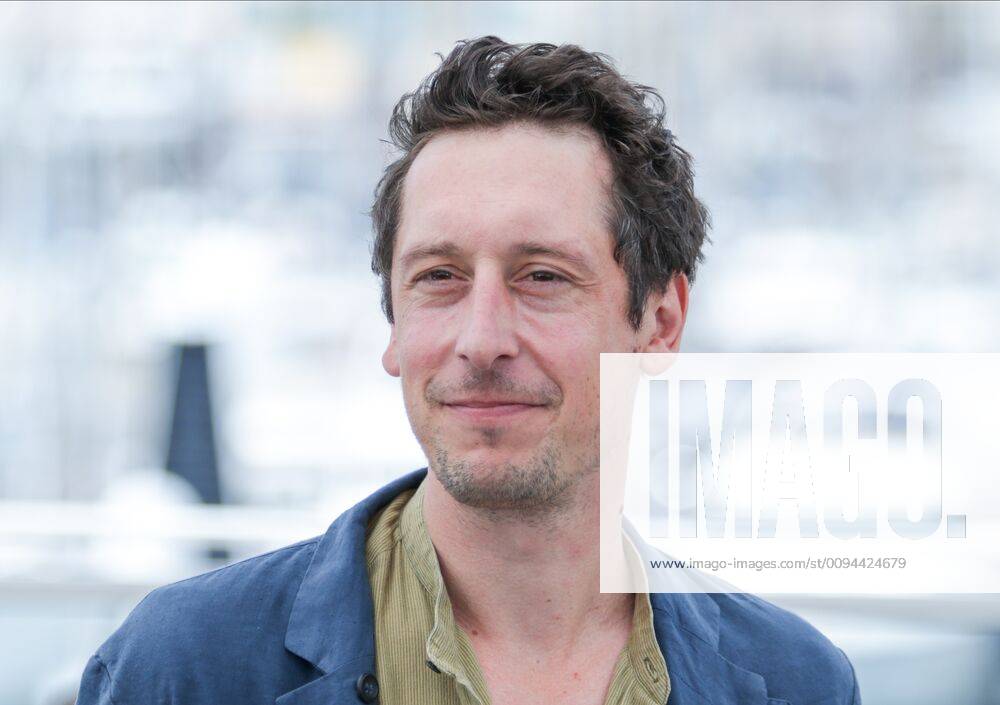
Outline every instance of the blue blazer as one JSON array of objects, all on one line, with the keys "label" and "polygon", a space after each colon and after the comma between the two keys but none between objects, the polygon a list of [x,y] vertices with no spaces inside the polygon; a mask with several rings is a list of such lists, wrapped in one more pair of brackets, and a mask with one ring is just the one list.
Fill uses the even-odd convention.
[{"label": "blue blazer", "polygon": [[[339,517],[324,535],[152,591],[86,664],[77,705],[353,705],[377,700],[373,611],[365,558],[367,521],[401,491],[416,487],[427,472],[424,468],[393,481]],[[844,705],[861,703],[853,668],[844,654],[804,620],[748,594],[651,594],[656,636],[667,663],[671,686],[668,705]]]}]

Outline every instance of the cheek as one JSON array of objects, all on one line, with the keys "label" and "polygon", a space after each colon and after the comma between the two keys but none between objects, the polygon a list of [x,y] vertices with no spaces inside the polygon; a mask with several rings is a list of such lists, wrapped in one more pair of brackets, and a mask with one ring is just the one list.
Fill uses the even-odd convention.
[{"label": "cheek", "polygon": [[401,376],[404,389],[422,388],[425,382],[447,360],[449,348],[448,336],[441,331],[448,329],[437,321],[433,323],[410,320],[404,327],[397,327],[397,335],[396,344]]},{"label": "cheek", "polygon": [[632,352],[633,336],[631,328],[620,311],[607,302],[601,306],[585,307],[565,315],[552,315],[523,318],[535,349],[546,371],[560,386],[563,392],[566,417],[578,433],[589,437],[600,414],[599,400],[600,384],[600,353]]},{"label": "cheek", "polygon": [[527,327],[528,335],[532,341],[531,345],[544,372],[561,387],[564,398],[564,406],[573,409],[572,414],[589,413],[590,406],[596,409],[599,386],[600,352],[608,350],[599,319],[586,316],[574,315],[562,317],[547,317],[531,321]]},{"label": "cheek", "polygon": [[523,317],[526,330],[535,343],[547,351],[547,358],[560,361],[560,367],[571,365],[580,372],[593,370],[595,375],[599,367],[599,355],[603,352],[632,352],[629,346],[628,323],[616,315],[612,317],[609,304],[598,306],[582,306],[575,310],[552,314],[529,314]]}]

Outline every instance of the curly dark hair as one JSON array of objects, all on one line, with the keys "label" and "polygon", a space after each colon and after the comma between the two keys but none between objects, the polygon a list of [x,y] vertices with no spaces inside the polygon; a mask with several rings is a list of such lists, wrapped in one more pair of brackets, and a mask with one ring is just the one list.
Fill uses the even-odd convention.
[{"label": "curly dark hair", "polygon": [[510,123],[530,121],[555,127],[588,126],[598,135],[610,160],[614,179],[610,195],[609,226],[615,238],[614,257],[629,279],[628,319],[634,328],[639,328],[647,299],[653,292],[663,293],[674,275],[681,271],[693,282],[709,226],[708,210],[694,195],[692,159],[664,126],[665,103],[655,89],[629,81],[617,71],[608,57],[570,44],[510,44],[492,35],[460,42],[415,91],[404,95],[394,107],[389,124],[389,140],[403,154],[387,167],[376,188],[371,214],[375,233],[372,251],[372,269],[382,279],[382,306],[389,323],[393,322],[390,281],[394,244],[401,212],[404,178],[417,155],[433,136],[447,130],[496,127]]}]

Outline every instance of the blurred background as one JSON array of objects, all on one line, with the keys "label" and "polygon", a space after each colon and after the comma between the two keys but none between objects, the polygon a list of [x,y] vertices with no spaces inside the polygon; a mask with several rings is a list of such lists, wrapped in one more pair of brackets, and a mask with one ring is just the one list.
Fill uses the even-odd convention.
[{"label": "blurred background", "polygon": [[[510,41],[571,42],[612,55],[627,76],[660,89],[669,107],[669,126],[696,159],[698,191],[713,212],[713,242],[695,286],[684,348],[690,351],[995,351],[1000,338],[1000,4],[299,3],[10,3],[0,3],[0,704],[72,704],[84,662],[149,588],[321,532],[338,513],[390,478],[425,464],[405,418],[397,381],[385,375],[378,360],[388,335],[369,261],[369,206],[374,183],[391,155],[382,141],[391,107],[461,38],[494,33]],[[1000,609],[977,599],[799,599],[783,602],[821,627],[853,659],[867,704],[1000,703]]]}]

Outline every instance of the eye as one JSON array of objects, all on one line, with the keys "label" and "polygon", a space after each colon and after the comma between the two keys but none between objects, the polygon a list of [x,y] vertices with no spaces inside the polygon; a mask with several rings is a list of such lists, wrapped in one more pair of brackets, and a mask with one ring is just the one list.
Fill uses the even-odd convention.
[{"label": "eye", "polygon": [[453,279],[453,275],[450,271],[443,269],[433,269],[426,272],[417,277],[417,281],[447,281]]},{"label": "eye", "polygon": [[547,270],[537,270],[529,273],[528,276],[532,282],[544,283],[553,282],[567,281],[566,278],[554,272]]}]

